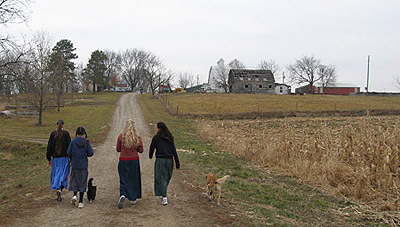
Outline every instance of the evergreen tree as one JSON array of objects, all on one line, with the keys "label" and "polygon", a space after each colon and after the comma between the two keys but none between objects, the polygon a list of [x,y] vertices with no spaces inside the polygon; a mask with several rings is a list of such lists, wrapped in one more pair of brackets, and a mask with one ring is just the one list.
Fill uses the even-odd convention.
[{"label": "evergreen tree", "polygon": [[107,67],[105,63],[107,59],[107,57],[104,53],[103,51],[97,50],[93,52],[92,53],[86,68],[85,68],[84,72],[87,78],[91,81],[92,81],[93,87],[93,93],[97,92],[96,91],[96,85],[103,87],[105,87],[105,86],[107,82],[106,73]]},{"label": "evergreen tree", "polygon": [[72,60],[78,57],[75,53],[72,53],[77,49],[73,47],[72,41],[66,39],[62,39],[53,47],[52,52],[50,56],[49,68],[49,72],[51,72],[52,84],[52,88],[57,100],[58,110],[60,112],[60,107],[63,95],[69,88],[73,87],[77,80],[74,73],[75,69],[75,64]]}]

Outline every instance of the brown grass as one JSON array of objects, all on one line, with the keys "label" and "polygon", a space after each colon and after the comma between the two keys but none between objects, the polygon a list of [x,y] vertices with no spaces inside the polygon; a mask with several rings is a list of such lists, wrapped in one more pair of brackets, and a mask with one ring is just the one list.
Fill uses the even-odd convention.
[{"label": "brown grass", "polygon": [[371,110],[400,111],[400,97],[396,96],[389,97],[379,96],[345,96],[323,95],[278,95],[256,94],[200,94],[185,93],[181,94],[168,94],[161,97],[175,110],[179,107],[179,114],[196,115],[215,115],[238,114],[248,113],[301,112],[337,112],[350,111],[354,112],[361,111],[365,114],[367,110]]},{"label": "brown grass", "polygon": [[398,204],[400,182],[399,167],[400,136],[399,127],[399,117],[365,117],[355,118],[350,117],[346,118],[293,118],[269,120],[215,121],[200,121],[199,126],[199,133],[206,139],[213,142],[223,149],[237,155],[251,159],[261,165],[274,169],[279,172],[293,176],[313,185],[318,185],[337,194],[368,203],[376,209],[381,210],[391,210],[400,208]]}]

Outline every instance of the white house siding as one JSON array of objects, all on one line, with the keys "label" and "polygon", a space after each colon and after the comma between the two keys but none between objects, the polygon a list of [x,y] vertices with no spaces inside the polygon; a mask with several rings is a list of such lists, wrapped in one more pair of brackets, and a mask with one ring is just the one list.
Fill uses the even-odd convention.
[{"label": "white house siding", "polygon": [[291,90],[290,91],[290,86],[280,84],[276,84],[275,89],[275,94],[290,94]]}]

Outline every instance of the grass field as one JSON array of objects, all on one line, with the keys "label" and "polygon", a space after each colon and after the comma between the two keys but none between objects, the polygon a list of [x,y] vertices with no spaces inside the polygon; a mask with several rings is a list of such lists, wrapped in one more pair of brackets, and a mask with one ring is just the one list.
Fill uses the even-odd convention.
[{"label": "grass field", "polygon": [[48,139],[51,131],[55,130],[57,119],[63,119],[65,123],[65,129],[70,132],[72,137],[75,133],[75,129],[79,126],[84,126],[90,139],[94,139],[106,131],[111,118],[114,112],[116,102],[122,93],[98,93],[94,95],[90,94],[75,94],[72,102],[72,97],[67,98],[68,103],[62,108],[60,112],[56,112],[56,108],[48,109],[43,113],[43,122],[42,126],[37,126],[38,116],[32,116],[26,117],[22,116],[7,118],[0,118],[0,136],[5,137],[30,138],[35,139]]},{"label": "grass field", "polygon": [[[306,226],[315,225],[324,226],[366,225],[375,225],[382,222],[362,218],[356,214],[354,208],[358,206],[340,199],[330,196],[318,190],[299,183],[292,178],[274,174],[265,168],[260,168],[253,164],[250,157],[236,155],[225,152],[213,145],[214,140],[204,140],[200,138],[197,129],[198,124],[207,124],[207,121],[186,119],[170,116],[158,99],[154,98],[149,95],[140,95],[140,102],[148,122],[154,124],[159,121],[163,121],[168,125],[175,137],[177,148],[181,149],[179,153],[183,169],[190,170],[192,175],[190,177],[197,187],[204,187],[204,175],[210,172],[220,176],[228,174],[232,176],[224,185],[224,197],[221,203],[229,203],[250,225],[259,226],[273,225],[278,226]],[[210,132],[210,137],[219,136]]]},{"label": "grass field", "polygon": [[[92,143],[103,139],[102,136],[106,135],[110,121],[115,109],[115,104],[122,93],[100,93],[95,95],[89,94],[84,94],[74,95],[74,101],[72,101],[72,96],[69,104],[62,108],[60,113],[56,112],[55,109],[49,109],[44,112],[44,123],[41,127],[36,125],[37,117],[22,117],[0,118],[0,217],[0,226],[16,214],[21,215],[29,215],[29,212],[34,212],[36,206],[40,206],[38,199],[49,195],[50,175],[50,169],[47,165],[47,160],[45,157],[46,149],[46,145],[9,139],[41,139],[46,142],[51,132],[55,129],[57,119],[64,119],[66,131],[67,129],[74,138],[76,126],[82,125],[87,129],[88,136]],[[3,102],[3,106],[7,105]]]},{"label": "grass field", "polygon": [[163,97],[175,111],[178,107],[179,114],[205,115],[208,114],[213,115],[236,114],[251,113],[258,112],[262,113],[279,112],[307,112],[350,111],[385,110],[400,111],[400,96],[389,97],[371,96],[344,96],[322,95],[278,95],[256,94],[204,94],[182,93],[180,94],[165,94]]},{"label": "grass field", "polygon": [[[0,225],[4,224],[8,219],[13,217],[16,213],[21,214],[21,210],[31,210],[35,208],[35,199],[43,196],[43,185],[49,185],[50,168],[47,165],[47,161],[45,158],[45,154],[46,146],[41,144],[17,141],[0,138],[0,193],[0,217],[1,215]],[[49,190],[45,190],[46,194]]]}]

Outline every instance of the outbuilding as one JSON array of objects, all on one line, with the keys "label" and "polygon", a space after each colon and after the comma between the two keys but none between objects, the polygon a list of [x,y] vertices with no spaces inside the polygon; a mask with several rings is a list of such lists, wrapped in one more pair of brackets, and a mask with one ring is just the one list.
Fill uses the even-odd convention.
[{"label": "outbuilding", "polygon": [[311,94],[309,93],[316,94],[320,94],[341,95],[348,95],[358,93],[360,92],[360,87],[356,86],[352,84],[341,83],[337,83],[334,85],[330,85],[326,87],[324,87],[320,85],[312,86],[311,93],[310,90],[310,86],[308,85],[303,86],[295,89],[295,93],[298,94]]},{"label": "outbuilding", "polygon": [[275,94],[275,81],[273,73],[269,70],[263,70],[241,69],[230,69],[228,79],[229,88],[229,92],[236,93],[258,93]]}]

